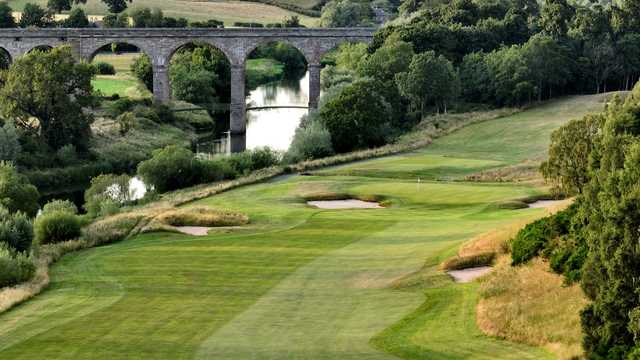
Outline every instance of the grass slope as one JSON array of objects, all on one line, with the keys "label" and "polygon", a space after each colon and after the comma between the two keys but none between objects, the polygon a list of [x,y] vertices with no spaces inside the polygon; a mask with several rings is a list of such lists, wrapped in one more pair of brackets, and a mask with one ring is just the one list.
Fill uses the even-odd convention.
[{"label": "grass slope", "polygon": [[[313,26],[317,25],[318,19],[302,15],[276,6],[252,2],[232,0],[217,0],[209,1],[187,0],[136,0],[130,5],[131,9],[146,7],[162,9],[165,15],[178,18],[183,17],[193,21],[199,21],[213,19],[224,21],[226,26],[230,26],[235,22],[278,23],[291,16],[298,16],[304,25]],[[80,5],[88,15],[104,15],[108,14],[107,8],[101,0],[88,0],[85,5]],[[9,4],[15,12],[21,12],[25,4],[31,2],[43,6],[47,6],[47,0],[8,0]]]},{"label": "grass slope", "polygon": [[[539,189],[525,185],[426,181],[418,184],[410,173],[416,169],[427,172],[434,158],[455,151],[458,166],[474,162],[487,162],[479,167],[519,161],[519,156],[510,156],[511,147],[497,147],[492,157],[508,160],[485,159],[486,153],[476,153],[486,140],[463,130],[436,142],[431,150],[344,166],[343,171],[368,171],[372,176],[350,176],[330,173],[311,177],[289,177],[267,183],[241,188],[194,203],[249,214],[252,224],[240,229],[219,229],[202,238],[171,234],[149,234],[121,243],[80,252],[66,257],[52,268],[52,287],[36,298],[0,316],[0,358],[22,359],[109,358],[172,359],[200,358],[248,359],[312,358],[317,359],[389,359],[394,357],[441,359],[537,359],[551,356],[546,351],[482,336],[475,324],[476,285],[456,285],[435,268],[440,261],[454,253],[457,247],[471,237],[543,210],[499,210],[489,204],[539,193]],[[393,206],[380,210],[323,211],[305,206],[302,197],[331,192],[384,196]],[[548,130],[569,118],[530,116],[527,122],[521,120],[526,113],[475,125],[476,131],[501,128],[505,131],[525,125],[546,130],[532,132],[514,131],[525,136],[514,142],[519,148],[530,144],[529,154],[535,154],[548,135]],[[584,97],[555,102],[544,107],[551,115],[564,108],[565,114],[575,114],[601,105],[598,97]],[[475,138],[477,143],[466,143],[467,153],[458,147],[460,136]],[[370,168],[383,162],[385,166],[375,173]],[[422,275],[417,281],[407,282],[416,272]],[[396,178],[386,178],[386,172],[396,173]]]}]

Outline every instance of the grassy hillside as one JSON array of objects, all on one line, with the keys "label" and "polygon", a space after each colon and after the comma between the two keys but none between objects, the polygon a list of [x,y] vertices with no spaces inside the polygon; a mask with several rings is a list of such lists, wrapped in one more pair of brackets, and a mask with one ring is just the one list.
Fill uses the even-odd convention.
[{"label": "grassy hillside", "polygon": [[[542,209],[500,210],[490,204],[538,194],[542,190],[531,185],[434,181],[415,182],[416,171],[427,179],[456,177],[479,169],[517,163],[530,156],[541,155],[550,131],[562,122],[602,106],[602,96],[566,98],[520,114],[473,125],[435,142],[431,148],[409,154],[353,164],[314,176],[296,176],[238,189],[193,204],[237,211],[248,214],[252,223],[244,228],[216,230],[201,238],[165,233],[144,235],[124,242],[72,254],[53,266],[51,288],[22,306],[0,316],[0,359],[125,358],[180,359],[184,358],[265,359],[287,358],[308,359],[390,359],[395,355],[409,359],[544,359],[552,356],[544,350],[482,336],[475,323],[475,309],[478,299],[477,284],[456,285],[436,265],[455,252],[460,244],[479,234],[541,213]],[[303,199],[329,193],[349,193],[355,196],[383,196],[392,206],[374,210],[320,210],[307,206]]]},{"label": "grassy hillside", "polygon": [[[279,22],[288,17],[295,15],[299,16],[302,23],[308,26],[315,26],[318,19],[306,16],[272,5],[243,1],[231,0],[200,1],[196,0],[134,0],[130,6],[131,10],[138,7],[161,8],[166,16],[183,17],[193,21],[198,21],[210,19],[217,19],[223,21],[230,27],[234,22],[249,22],[270,23]],[[88,0],[86,5],[81,5],[89,15],[107,15],[107,7],[99,0]],[[46,6],[48,0],[8,0],[9,4],[14,11],[21,11],[26,3],[31,2]]]}]

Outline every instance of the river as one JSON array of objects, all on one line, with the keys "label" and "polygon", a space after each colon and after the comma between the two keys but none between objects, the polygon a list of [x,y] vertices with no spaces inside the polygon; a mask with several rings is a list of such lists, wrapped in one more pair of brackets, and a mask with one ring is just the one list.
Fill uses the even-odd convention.
[{"label": "river", "polygon": [[[307,109],[269,109],[267,110],[251,110],[247,112],[247,149],[253,149],[266,146],[279,151],[286,151],[289,147],[296,129],[302,117],[307,113]],[[308,106],[309,73],[307,72],[299,76],[263,85],[251,91],[247,99],[247,107],[273,106]]]}]

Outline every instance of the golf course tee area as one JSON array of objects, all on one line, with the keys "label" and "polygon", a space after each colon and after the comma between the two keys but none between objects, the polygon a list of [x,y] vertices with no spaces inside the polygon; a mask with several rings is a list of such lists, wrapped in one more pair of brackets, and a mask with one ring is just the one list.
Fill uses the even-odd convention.
[{"label": "golf course tee area", "polygon": [[[118,243],[69,254],[51,267],[51,286],[34,298],[0,315],[0,359],[456,359],[539,359],[554,358],[548,351],[485,336],[476,326],[477,283],[457,284],[437,266],[456,252],[459,246],[478,234],[543,214],[544,209],[505,209],[498,204],[546,193],[547,189],[528,182],[467,182],[468,175],[545,158],[551,132],[571,119],[603,109],[606,95],[564,97],[506,117],[474,123],[439,139],[430,146],[414,152],[320,170],[309,176],[294,175],[239,188],[186,205],[210,207],[247,214],[249,225],[216,229],[201,237],[170,233],[149,233]],[[385,208],[324,210],[307,205],[306,200],[333,194],[347,194],[359,199],[379,199]]]}]

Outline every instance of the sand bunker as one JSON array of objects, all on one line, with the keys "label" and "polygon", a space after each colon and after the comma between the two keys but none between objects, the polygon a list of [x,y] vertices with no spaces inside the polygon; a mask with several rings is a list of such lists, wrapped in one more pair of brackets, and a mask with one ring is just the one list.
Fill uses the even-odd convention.
[{"label": "sand bunker", "polygon": [[448,271],[448,274],[453,278],[455,282],[462,283],[468,283],[490,272],[492,268],[488,266],[483,267],[469,268],[468,269]]},{"label": "sand bunker", "polygon": [[180,232],[188,235],[197,236],[206,236],[211,229],[210,227],[185,226],[180,226],[182,227],[174,227]]},{"label": "sand bunker", "polygon": [[561,203],[565,200],[540,200],[535,202],[528,204],[529,208],[548,208]]},{"label": "sand bunker", "polygon": [[317,201],[308,201],[307,204],[321,209],[378,209],[383,208],[379,203],[375,202],[369,202],[360,200],[352,199],[348,199],[346,200],[339,200]]}]

